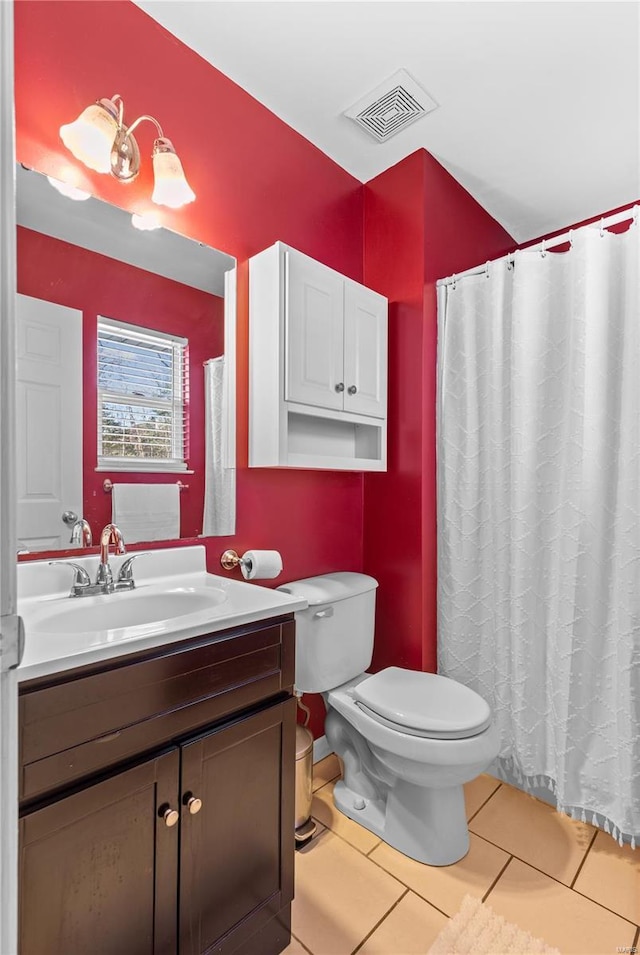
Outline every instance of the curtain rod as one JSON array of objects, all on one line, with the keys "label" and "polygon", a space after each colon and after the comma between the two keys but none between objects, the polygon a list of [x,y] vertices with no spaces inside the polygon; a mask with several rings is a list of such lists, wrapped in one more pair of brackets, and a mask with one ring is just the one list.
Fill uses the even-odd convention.
[{"label": "curtain rod", "polygon": [[[541,241],[535,244],[516,251],[548,251],[571,241],[574,234],[585,229],[594,228],[606,229],[612,226],[623,222],[637,219],[640,207],[635,204],[632,208],[616,213],[575,229],[570,230],[553,238]],[[448,286],[452,285],[460,279],[485,272],[488,266],[505,260],[514,262],[516,252],[513,252],[499,258],[471,268],[465,271],[437,280],[436,287]]]}]

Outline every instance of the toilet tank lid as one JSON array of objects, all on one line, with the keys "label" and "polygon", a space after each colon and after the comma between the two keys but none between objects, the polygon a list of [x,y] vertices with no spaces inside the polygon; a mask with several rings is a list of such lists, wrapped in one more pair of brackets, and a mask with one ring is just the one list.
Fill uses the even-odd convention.
[{"label": "toilet tank lid", "polygon": [[329,574],[317,576],[290,582],[276,589],[306,599],[310,606],[335,602],[374,590],[378,586],[378,582],[373,578],[367,575],[351,572],[337,572]]}]

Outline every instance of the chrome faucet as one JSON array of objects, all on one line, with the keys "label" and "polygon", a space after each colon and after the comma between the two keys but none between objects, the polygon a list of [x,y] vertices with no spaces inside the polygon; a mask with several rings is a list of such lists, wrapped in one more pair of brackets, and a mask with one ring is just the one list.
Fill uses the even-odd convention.
[{"label": "chrome faucet", "polygon": [[112,570],[109,561],[109,547],[111,543],[115,544],[115,553],[120,554],[126,553],[125,543],[121,531],[113,524],[108,524],[102,531],[100,537],[100,560],[95,583],[92,584],[89,575],[84,567],[73,561],[49,561],[50,565],[63,564],[70,567],[73,571],[73,581],[69,597],[91,596],[111,594],[115,591],[129,591],[135,589],[132,567],[133,561],[141,556],[145,556],[144,552],[137,553],[129,557],[121,564],[116,582],[114,583]]},{"label": "chrome faucet", "polygon": [[93,542],[91,529],[89,523],[83,518],[78,516],[76,512],[68,510],[62,514],[62,520],[71,530],[70,543],[78,545],[84,548],[91,547]]},{"label": "chrome faucet", "polygon": [[89,524],[84,518],[80,518],[73,524],[71,534],[70,543],[77,544],[84,548],[92,547],[93,542],[91,529]]},{"label": "chrome faucet", "polygon": [[113,575],[109,562],[109,545],[114,542],[116,554],[122,554],[126,553],[125,543],[122,534],[116,524],[110,523],[103,528],[100,537],[100,562],[97,573],[96,584],[103,586],[103,593],[111,593],[114,589]]}]

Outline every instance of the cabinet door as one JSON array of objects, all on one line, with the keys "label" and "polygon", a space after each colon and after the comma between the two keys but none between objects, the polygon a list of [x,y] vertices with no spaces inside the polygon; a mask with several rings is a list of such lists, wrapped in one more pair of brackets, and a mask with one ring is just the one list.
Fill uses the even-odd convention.
[{"label": "cabinet door", "polygon": [[285,400],[326,408],[342,410],[344,385],[343,372],[343,278],[331,270],[307,257],[288,249],[285,253],[285,347],[286,362]]},{"label": "cabinet door", "polygon": [[176,748],[162,755],[27,814],[20,821],[20,955],[176,955],[178,826],[168,827],[159,813],[163,806],[178,807],[179,752]]},{"label": "cabinet door", "polygon": [[344,324],[344,411],[382,418],[386,417],[387,391],[387,302],[384,297],[373,291],[349,280],[345,280],[344,301],[345,305]]},{"label": "cabinet door", "polygon": [[[232,952],[246,942],[284,908],[293,897],[294,829],[295,700],[290,699],[182,746],[182,805],[179,915],[180,955]],[[200,799],[202,807],[193,815],[189,810],[189,800]],[[258,947],[259,955],[269,955]]]}]

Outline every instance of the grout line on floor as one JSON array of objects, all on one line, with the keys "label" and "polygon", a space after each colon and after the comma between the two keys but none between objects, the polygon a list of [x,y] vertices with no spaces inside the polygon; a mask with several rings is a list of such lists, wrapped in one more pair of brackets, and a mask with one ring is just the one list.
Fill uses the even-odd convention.
[{"label": "grout line on floor", "polygon": [[[628,922],[632,925],[636,923],[630,921],[627,917],[579,891],[574,888],[573,884],[580,870],[580,868],[573,881],[570,885],[558,879],[526,860],[512,853],[508,853],[510,857],[503,867],[501,871],[483,899],[483,902],[495,886],[495,885],[504,872],[511,859],[515,859],[519,861],[571,891],[575,892],[594,904]],[[448,913],[438,908],[427,896],[423,895],[415,889],[405,883],[395,874],[381,865],[371,857],[372,853],[382,844],[386,844],[382,839],[366,853],[351,843],[345,838],[329,826],[325,826],[326,831],[328,831],[339,838],[366,858],[367,858],[382,871],[391,876],[408,890],[412,891],[421,898],[448,918],[452,917]],[[480,835],[474,832],[473,835],[477,838],[482,840],[506,853],[508,851],[503,847]],[[585,859],[595,838],[600,830],[596,828],[591,842],[585,854]],[[501,782],[499,787],[494,791],[496,792],[504,783]],[[356,825],[360,825],[353,820]],[[360,827],[365,829],[367,827]]]},{"label": "grout line on floor", "polygon": [[301,942],[301,940],[291,932],[291,938],[295,940],[302,948],[308,955],[313,955],[313,954],[309,948]]},{"label": "grout line on floor", "polygon": [[502,786],[502,782],[498,782],[498,784],[496,788],[484,801],[467,820],[467,824],[469,824],[496,794]]},{"label": "grout line on floor", "polygon": [[[403,882],[402,879],[372,858],[370,854],[382,845],[389,845],[381,839],[366,853],[354,845],[336,831],[325,825],[324,831],[328,832],[347,844],[351,848],[366,858],[382,872],[390,876],[408,891],[412,891],[419,897],[430,905],[435,909],[448,918],[452,917],[448,913],[441,909],[431,900],[420,894],[420,892]],[[314,836],[310,842],[314,841],[318,836]],[[366,829],[365,826],[360,828]]]},{"label": "grout line on floor", "polygon": [[312,778],[312,795],[324,788],[331,783],[335,782],[337,780],[342,777],[339,772],[336,776],[322,782],[322,785],[316,785],[316,781],[315,778]]},{"label": "grout line on floor", "polygon": [[[627,917],[592,898],[579,890],[558,879],[526,860],[512,853],[511,857],[519,861],[556,882],[558,884],[572,891],[596,905],[605,910],[632,924],[636,924]],[[504,852],[508,851],[502,847],[492,842],[484,837],[474,833],[477,838],[482,839],[497,848]]]},{"label": "grout line on floor", "polygon": [[495,886],[498,882],[509,865],[514,857],[510,855],[506,862],[499,872],[498,874],[482,897],[481,901],[484,903],[492,891]]},{"label": "grout line on floor", "polygon": [[[437,906],[429,899],[411,886],[404,883],[400,877],[386,868],[371,857],[371,854],[382,845],[389,845],[379,838],[377,843],[366,853],[360,849],[339,833],[328,826],[325,826],[325,830],[338,838],[365,858],[366,858],[381,871],[390,876],[403,886],[408,891],[412,891],[421,898],[448,918],[450,918],[449,914]],[[352,820],[356,826],[357,825],[369,832],[366,828]],[[317,837],[315,835],[311,841]]]},{"label": "grout line on floor", "polygon": [[407,888],[391,907],[358,944],[351,954],[354,955],[361,949],[364,944],[386,919],[402,900],[411,891]]},{"label": "grout line on floor", "polygon": [[[370,859],[371,862],[383,872],[390,876],[406,888],[407,890],[412,892],[439,912],[448,918],[452,917],[447,912],[437,906],[432,900],[421,894],[419,890],[403,882],[399,876],[386,868],[374,859]],[[384,840],[380,840],[379,844],[387,845]],[[438,867],[429,867],[432,868],[440,868]],[[377,846],[373,848],[379,848]]]},{"label": "grout line on floor", "polygon": [[573,889],[586,860],[594,843],[597,836],[599,830],[596,828],[590,841],[586,851],[579,865],[575,875],[570,885],[570,888]]},{"label": "grout line on floor", "polygon": [[601,903],[577,889],[572,887],[571,891],[596,905],[632,925],[637,925],[633,920]]}]

